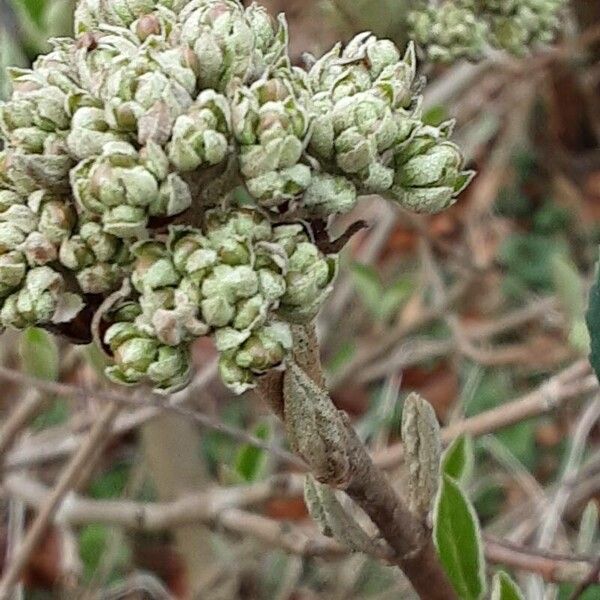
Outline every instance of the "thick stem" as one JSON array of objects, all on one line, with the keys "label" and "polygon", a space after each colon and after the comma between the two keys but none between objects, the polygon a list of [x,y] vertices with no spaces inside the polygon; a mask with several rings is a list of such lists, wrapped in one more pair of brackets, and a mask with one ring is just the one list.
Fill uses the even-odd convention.
[{"label": "thick stem", "polygon": [[[395,492],[386,476],[374,464],[367,450],[354,431],[347,418],[343,416],[341,420],[347,430],[347,435],[337,436],[339,443],[345,447],[331,448],[336,457],[345,456],[348,464],[347,476],[343,478],[330,465],[336,463],[333,456],[324,468],[314,467],[320,472],[315,474],[320,482],[343,489],[364,511],[378,528],[381,534],[396,554],[395,563],[406,575],[421,598],[428,600],[459,600],[439,560],[433,544],[430,528],[413,514]],[[314,327],[294,328],[294,361],[322,391],[325,386]],[[270,379],[270,385],[261,387],[261,393],[270,395],[267,399],[271,406],[279,407],[283,401],[286,407],[284,392],[275,388],[277,379]],[[337,411],[328,397],[328,414],[335,417]],[[287,415],[285,409],[277,413]]]}]

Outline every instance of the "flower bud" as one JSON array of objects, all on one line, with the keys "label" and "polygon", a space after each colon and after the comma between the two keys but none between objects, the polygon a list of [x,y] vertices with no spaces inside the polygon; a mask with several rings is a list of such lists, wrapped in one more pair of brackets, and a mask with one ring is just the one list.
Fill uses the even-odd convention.
[{"label": "flower bud", "polygon": [[455,202],[457,196],[468,184],[473,176],[472,172],[462,170],[464,160],[458,146],[444,139],[442,128],[424,127],[421,133],[413,139],[407,147],[396,156],[396,174],[389,195],[405,208],[418,212],[434,213],[443,210]]},{"label": "flower bud", "polygon": [[235,80],[242,81],[250,70],[255,41],[253,32],[245,17],[243,8],[236,0],[191,0],[180,13],[179,18],[182,25],[181,34],[182,40],[192,48],[196,54],[198,81],[200,89],[212,88],[222,92]]},{"label": "flower bud", "polygon": [[331,175],[326,173],[320,173],[313,175],[311,182],[304,195],[302,201],[302,205],[311,215],[320,216],[324,218],[330,215],[346,213],[354,207],[357,199],[357,193],[354,184],[349,180],[342,176]]},{"label": "flower bud", "polygon": [[27,264],[25,258],[21,252],[15,251],[11,251],[0,254],[0,298],[4,298],[20,286],[24,279],[27,271]]},{"label": "flower bud", "polygon": [[72,320],[83,306],[82,299],[75,295],[64,291],[64,281],[61,275],[45,265],[31,269],[26,275],[23,287],[17,292],[7,298],[0,312],[0,322],[4,326],[11,326],[21,329],[28,326],[64,322]]},{"label": "flower bud", "polygon": [[110,326],[105,334],[104,341],[111,349],[115,365],[106,368],[106,374],[109,378],[117,383],[132,385],[147,380],[159,391],[172,392],[186,385],[189,380],[190,368],[189,348],[185,345],[174,347],[166,346],[155,339],[146,335],[134,324],[130,322],[117,322]]},{"label": "flower bud", "polygon": [[203,165],[214,165],[223,161],[226,157],[229,146],[230,122],[230,111],[227,99],[211,90],[204,90],[199,96],[188,112],[177,119],[174,124],[172,139],[169,145],[168,152],[171,163],[181,172],[194,170]]}]

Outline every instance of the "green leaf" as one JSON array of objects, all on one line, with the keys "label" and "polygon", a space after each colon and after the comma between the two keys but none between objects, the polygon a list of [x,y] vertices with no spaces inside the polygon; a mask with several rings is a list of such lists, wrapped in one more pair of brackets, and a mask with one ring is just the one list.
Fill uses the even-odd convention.
[{"label": "green leaf", "polygon": [[474,454],[473,445],[471,437],[463,434],[456,438],[444,453],[442,463],[442,472],[460,482],[467,482],[472,474],[474,461]]},{"label": "green leaf", "polygon": [[383,321],[387,320],[397,312],[399,308],[409,297],[414,287],[412,277],[406,277],[401,278],[384,291],[383,296],[379,298],[378,316]]},{"label": "green leaf", "polygon": [[486,588],[484,569],[483,544],[478,519],[470,502],[457,482],[447,475],[443,473],[442,484],[438,497],[435,510],[434,529],[434,539],[443,566],[461,600],[479,600],[484,595]]},{"label": "green leaf", "polygon": [[377,272],[370,266],[359,263],[353,263],[351,267],[351,274],[357,291],[360,296],[363,303],[373,316],[379,315],[380,309],[381,299],[383,295],[383,289]]},{"label": "green leaf", "polygon": [[511,579],[509,575],[502,571],[499,571],[494,577],[492,587],[492,593],[491,600],[524,600],[524,597],[521,591],[515,582]]},{"label": "green leaf", "polygon": [[[250,482],[260,479],[264,472],[267,459],[265,451],[254,446],[248,445],[244,445],[238,452],[235,461],[235,471],[241,476],[243,480]],[[267,422],[259,424],[255,429],[254,435],[261,440],[268,440],[270,436],[270,428]]]},{"label": "green leaf", "polygon": [[29,328],[23,332],[20,342],[20,353],[23,369],[27,374],[37,378],[52,381],[57,381],[59,376],[59,353],[57,344],[53,336],[44,330],[37,328]]},{"label": "green leaf", "polygon": [[597,279],[596,283],[591,290],[588,310],[586,316],[586,321],[590,336],[590,362],[598,377],[600,378],[600,269],[597,269]]},{"label": "green leaf", "polygon": [[333,375],[337,373],[347,364],[353,359],[356,353],[356,344],[351,341],[346,341],[341,344],[327,363],[326,368],[328,375]]},{"label": "green leaf", "polygon": [[351,274],[357,291],[363,303],[374,319],[381,321],[387,321],[408,298],[413,288],[413,278],[409,276],[401,277],[387,288],[383,285],[377,272],[373,267],[360,263],[352,263],[351,268]]}]

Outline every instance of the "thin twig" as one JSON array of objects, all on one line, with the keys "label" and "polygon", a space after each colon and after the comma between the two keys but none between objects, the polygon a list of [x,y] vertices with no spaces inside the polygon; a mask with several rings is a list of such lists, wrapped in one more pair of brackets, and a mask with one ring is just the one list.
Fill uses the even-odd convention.
[{"label": "thin twig", "polygon": [[230,426],[217,419],[203,413],[170,402],[169,396],[161,396],[157,394],[149,393],[144,395],[145,401],[133,395],[111,390],[91,389],[74,385],[43,380],[29,376],[19,371],[5,367],[0,366],[0,378],[34,387],[54,394],[71,397],[81,401],[85,401],[92,397],[101,400],[131,407],[150,406],[163,410],[170,411],[192,420],[204,427],[217,431],[244,443],[266,450],[292,466],[302,468],[304,463],[294,455],[278,447],[273,446],[238,428]]},{"label": "thin twig", "polygon": [[67,493],[71,490],[78,480],[82,468],[86,466],[92,455],[96,453],[98,445],[104,441],[110,429],[111,424],[118,411],[118,406],[110,402],[104,409],[82,446],[72,458],[61,474],[52,492],[45,503],[41,508],[25,537],[22,544],[17,550],[13,560],[7,566],[0,582],[0,598],[8,598],[11,591],[18,580],[32,553],[46,531],[53,517]]}]

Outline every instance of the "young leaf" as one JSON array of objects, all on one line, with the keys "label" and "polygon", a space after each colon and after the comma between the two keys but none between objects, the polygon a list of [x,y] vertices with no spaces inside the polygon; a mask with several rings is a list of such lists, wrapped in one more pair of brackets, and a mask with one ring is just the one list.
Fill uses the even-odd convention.
[{"label": "young leaf", "polygon": [[442,485],[436,504],[434,526],[434,538],[442,564],[461,600],[479,600],[484,595],[486,588],[484,569],[483,544],[477,516],[470,502],[456,481],[444,473],[442,481]]},{"label": "young leaf", "polygon": [[382,296],[379,300],[379,318],[383,321],[388,320],[408,298],[413,288],[413,282],[411,277],[402,277],[385,290]]},{"label": "young leaf", "polygon": [[42,329],[32,327],[24,331],[21,337],[20,344],[20,353],[23,369],[27,374],[37,378],[52,381],[58,380],[59,374],[59,351],[55,340],[53,336]]},{"label": "young leaf", "polygon": [[597,277],[598,277],[596,284],[591,289],[588,311],[586,317],[587,326],[590,334],[591,342],[590,362],[598,377],[600,378],[600,269],[598,269]]},{"label": "young leaf", "polygon": [[377,272],[370,266],[359,263],[354,263],[351,268],[351,272],[355,286],[360,297],[365,306],[373,316],[378,316],[380,312],[380,304],[384,292]]},{"label": "young leaf", "polygon": [[[267,458],[264,450],[248,445],[244,445],[239,451],[236,457],[235,464],[235,470],[244,480],[249,482],[259,480],[264,471]],[[260,423],[254,431],[254,435],[261,440],[268,440],[270,433],[270,429],[268,423]]]},{"label": "young leaf", "polygon": [[451,444],[444,453],[442,464],[442,469],[443,473],[456,480],[462,482],[468,481],[472,473],[474,460],[474,454],[472,440],[468,435],[459,435]]},{"label": "young leaf", "polygon": [[500,571],[494,575],[491,600],[524,600],[524,597],[521,591],[515,582],[511,579],[509,575],[502,571]]}]

